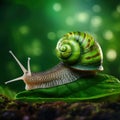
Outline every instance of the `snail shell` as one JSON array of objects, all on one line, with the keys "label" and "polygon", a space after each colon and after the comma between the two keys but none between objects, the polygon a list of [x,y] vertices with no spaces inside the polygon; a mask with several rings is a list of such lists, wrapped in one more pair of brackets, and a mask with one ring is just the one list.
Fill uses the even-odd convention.
[{"label": "snail shell", "polygon": [[103,60],[103,57],[101,49],[99,45],[90,34],[85,33],[81,32],[70,32],[63,36],[58,42],[56,48],[56,53],[58,57],[61,61],[61,63],[49,70],[45,72],[35,73],[31,73],[30,66],[30,58],[28,58],[28,69],[25,69],[24,67],[16,57],[10,50],[10,52],[21,68],[24,74],[22,76],[12,80],[5,82],[6,84],[11,82],[20,80],[22,79],[26,85],[25,89],[28,90],[40,88],[47,88],[61,85],[69,83],[77,80],[82,77],[91,75],[95,75],[96,71],[100,71],[103,70],[102,64]]},{"label": "snail shell", "polygon": [[62,37],[59,41],[56,48],[56,52],[59,59],[72,68],[80,70],[103,70],[102,64],[103,60],[103,56],[102,51],[100,46],[90,34],[81,32],[70,32]]}]

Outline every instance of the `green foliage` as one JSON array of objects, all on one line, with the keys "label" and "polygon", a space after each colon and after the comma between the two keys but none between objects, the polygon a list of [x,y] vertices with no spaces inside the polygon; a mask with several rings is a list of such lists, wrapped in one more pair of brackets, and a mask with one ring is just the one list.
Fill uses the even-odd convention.
[{"label": "green foliage", "polygon": [[8,88],[4,87],[1,87],[0,85],[0,94],[5,95],[5,96],[10,98],[13,99],[15,98],[16,93]]},{"label": "green foliage", "polygon": [[[110,96],[111,97],[115,96],[115,98],[120,94],[120,81],[116,78],[112,76],[110,76],[106,74],[97,74],[97,75],[93,77],[93,76],[85,78],[81,78],[78,80],[74,82],[66,84],[63,85],[50,88],[44,88],[27,91],[24,91],[17,94],[16,97],[17,100],[28,101],[33,102],[58,101],[68,101],[66,102],[80,101],[91,100],[102,99]],[[110,98],[113,100],[114,98]]]}]

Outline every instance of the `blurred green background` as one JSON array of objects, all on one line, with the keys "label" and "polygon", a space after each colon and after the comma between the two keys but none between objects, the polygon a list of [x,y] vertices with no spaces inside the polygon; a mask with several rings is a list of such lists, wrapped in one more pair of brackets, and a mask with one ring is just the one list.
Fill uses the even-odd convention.
[{"label": "blurred green background", "polygon": [[[113,75],[118,78],[120,78],[120,39],[119,41],[120,33],[120,1],[118,0],[58,0],[43,0],[45,1],[39,0],[0,0],[0,51],[1,55],[0,64],[0,84],[4,86],[4,82],[22,75],[22,71],[15,61],[8,52],[11,49],[25,67],[27,66],[27,57],[31,57],[31,68],[33,72],[43,71],[56,65],[59,61],[55,54],[55,47],[58,40],[60,38],[66,33],[72,31],[84,31],[92,34],[97,40],[100,44],[102,48],[104,56],[104,62],[103,64],[104,68],[103,72],[109,74]],[[24,90],[25,85],[24,85],[23,81],[15,82],[5,85],[12,89],[18,91]]]}]

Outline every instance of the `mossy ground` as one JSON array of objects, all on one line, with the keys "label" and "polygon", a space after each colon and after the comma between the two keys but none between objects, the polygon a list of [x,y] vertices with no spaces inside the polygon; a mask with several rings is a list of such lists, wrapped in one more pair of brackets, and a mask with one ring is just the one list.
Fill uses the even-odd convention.
[{"label": "mossy ground", "polygon": [[32,103],[22,102],[14,100],[10,100],[10,99],[2,95],[0,95],[0,120],[120,120],[120,101],[114,102],[78,102],[70,103],[58,101],[59,102],[52,102],[46,103],[48,102],[42,103]]}]

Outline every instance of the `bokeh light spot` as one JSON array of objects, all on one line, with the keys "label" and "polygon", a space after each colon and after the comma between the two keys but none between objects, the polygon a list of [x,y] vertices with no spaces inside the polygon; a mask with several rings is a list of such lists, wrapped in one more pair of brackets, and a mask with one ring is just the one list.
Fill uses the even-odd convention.
[{"label": "bokeh light spot", "polygon": [[104,32],[103,36],[106,40],[110,40],[113,39],[114,36],[112,31],[110,30],[108,30]]},{"label": "bokeh light spot", "polygon": [[62,8],[60,3],[55,3],[53,6],[54,11],[59,12]]},{"label": "bokeh light spot", "polygon": [[82,12],[78,14],[77,15],[77,20],[80,22],[84,22],[88,21],[89,16],[86,12]]},{"label": "bokeh light spot", "polygon": [[25,50],[27,53],[28,54],[35,55],[33,56],[38,56],[42,54],[42,49],[41,45],[42,47],[40,40],[39,39],[35,39],[31,42],[32,43],[27,46],[25,46]]},{"label": "bokeh light spot", "polygon": [[119,14],[120,12],[120,5],[118,5],[116,9]]},{"label": "bokeh light spot", "polygon": [[110,49],[109,51],[108,49],[106,56],[109,61],[114,61],[117,57],[117,53],[114,49]]},{"label": "bokeh light spot", "polygon": [[40,64],[39,66],[35,64],[32,64],[31,67],[32,71],[39,71],[40,69]]},{"label": "bokeh light spot", "polygon": [[99,16],[94,16],[93,18],[92,16],[91,22],[92,26],[97,27],[99,27],[102,23],[102,18]]},{"label": "bokeh light spot", "polygon": [[48,39],[53,40],[57,39],[56,38],[56,34],[53,32],[49,32],[47,36],[48,36]]},{"label": "bokeh light spot", "polygon": [[74,22],[73,18],[69,16],[69,17],[66,18],[66,24],[70,26],[71,26],[75,23]]},{"label": "bokeh light spot", "polygon": [[19,29],[20,33],[23,34],[28,34],[29,33],[29,29],[28,26],[21,26]]},{"label": "bokeh light spot", "polygon": [[98,5],[94,5],[92,8],[94,12],[100,12],[101,11],[101,7]]},{"label": "bokeh light spot", "polygon": [[57,38],[61,38],[65,33],[66,35],[66,31],[62,30],[58,30],[60,31],[57,31]]}]

